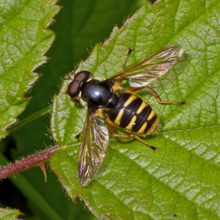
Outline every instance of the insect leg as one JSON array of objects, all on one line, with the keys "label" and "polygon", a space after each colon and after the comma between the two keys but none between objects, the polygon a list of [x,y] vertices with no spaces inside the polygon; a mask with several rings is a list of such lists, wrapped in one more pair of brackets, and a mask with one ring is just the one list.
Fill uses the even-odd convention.
[{"label": "insect leg", "polygon": [[83,129],[80,133],[79,131],[79,135],[78,133],[74,138],[78,140],[79,142],[79,137],[82,135],[83,131]]},{"label": "insect leg", "polygon": [[[69,74],[67,74],[67,78],[63,78],[63,80],[72,80],[72,79]],[[70,74],[73,75],[75,75],[76,74],[74,70],[72,70]]]},{"label": "insect leg", "polygon": [[75,75],[76,74],[74,70],[72,70],[71,73],[73,75]]},{"label": "insect leg", "polygon": [[[70,101],[77,103],[81,102],[77,99],[75,98],[74,98],[70,98]],[[66,93],[67,93],[67,92],[66,91]]]},{"label": "insect leg", "polygon": [[113,137],[121,138],[123,139],[132,138],[132,137],[136,139],[148,147],[154,150],[154,152],[156,152],[158,148],[150,145],[145,142],[140,138],[136,135],[135,134],[125,135],[119,135],[114,133],[114,130],[112,124],[107,121],[107,126],[110,133]]},{"label": "insect leg", "polygon": [[122,65],[122,69],[125,69],[125,67],[127,60],[128,59],[130,55],[133,50],[134,49],[129,48],[128,54],[126,56],[124,60]]},{"label": "insect leg", "polygon": [[145,88],[146,89],[153,94],[156,98],[158,102],[158,103],[163,104],[168,104],[179,105],[186,104],[186,101],[180,102],[173,102],[161,100],[161,99],[157,93],[151,88],[147,86],[142,86],[144,87],[134,87],[129,89],[128,91],[133,92],[140,90]]},{"label": "insect leg", "polygon": [[66,77],[62,79],[65,80],[71,80],[72,79],[69,75],[68,73],[67,75],[67,79]]},{"label": "insect leg", "polygon": [[[70,96],[70,101],[77,103],[80,103],[79,99],[75,98],[71,98]],[[68,90],[63,93],[68,94]]]}]

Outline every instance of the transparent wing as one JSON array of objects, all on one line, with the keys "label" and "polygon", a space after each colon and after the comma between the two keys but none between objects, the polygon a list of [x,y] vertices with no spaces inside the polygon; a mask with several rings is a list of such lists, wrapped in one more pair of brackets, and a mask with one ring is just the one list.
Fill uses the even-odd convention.
[{"label": "transparent wing", "polygon": [[182,47],[179,45],[169,45],[151,54],[130,66],[121,71],[114,75],[110,78],[116,81],[128,80],[130,84],[131,87],[139,87],[144,86],[150,83],[156,79],[164,75],[178,60],[182,55],[184,51]]},{"label": "transparent wing", "polygon": [[85,123],[82,136],[82,140],[78,158],[77,167],[77,175],[78,179],[82,186],[86,186],[93,179],[95,174],[98,170],[102,163],[105,156],[105,153],[107,149],[109,139],[108,132],[107,128],[104,125],[104,121],[93,114],[88,111],[87,114]]}]

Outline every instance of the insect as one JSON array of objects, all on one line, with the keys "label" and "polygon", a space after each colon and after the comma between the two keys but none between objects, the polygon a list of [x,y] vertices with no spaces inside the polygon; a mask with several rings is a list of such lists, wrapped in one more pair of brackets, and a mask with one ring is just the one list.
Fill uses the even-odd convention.
[{"label": "insect", "polygon": [[[67,92],[73,102],[81,102],[87,109],[87,113],[84,127],[82,133],[82,138],[77,165],[77,177],[82,186],[86,186],[94,177],[101,165],[105,156],[109,140],[108,130],[113,137],[124,138],[134,138],[152,149],[156,151],[157,147],[151,146],[139,137],[144,136],[154,133],[159,124],[159,120],[158,115],[154,109],[137,95],[133,92],[143,89],[146,89],[156,97],[159,104],[172,104],[177,105],[186,104],[186,102],[173,102],[161,100],[159,96],[154,90],[146,85],[162,76],[176,63],[183,53],[183,48],[179,45],[170,45],[158,50],[137,62],[125,68],[126,62],[133,49],[130,49],[122,65],[122,70],[109,78],[103,80],[95,79],[93,75],[88,71],[81,71],[77,73],[73,72],[74,76],[69,85]],[[124,91],[119,85],[123,80],[127,80],[131,86],[128,90]],[[114,132],[114,127],[118,127],[130,133],[129,135],[119,135]],[[104,123],[104,121],[107,121],[107,129]]]}]

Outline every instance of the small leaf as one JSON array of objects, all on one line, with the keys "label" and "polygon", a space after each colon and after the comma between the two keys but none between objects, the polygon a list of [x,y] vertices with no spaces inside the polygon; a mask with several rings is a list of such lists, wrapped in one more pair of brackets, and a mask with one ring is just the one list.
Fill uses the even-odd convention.
[{"label": "small leaf", "polygon": [[17,210],[15,210],[7,208],[6,209],[0,208],[0,219],[3,220],[14,220],[19,219],[18,216],[22,214],[22,213]]},{"label": "small leaf", "polygon": [[79,148],[80,144],[74,138],[83,128],[86,110],[78,104],[71,103],[67,94],[65,94],[68,82],[64,82],[58,95],[54,97],[51,125],[52,134],[56,142],[64,147],[60,150],[55,152],[50,162],[52,168],[57,175],[70,197],[74,200],[76,196],[80,197],[97,218],[102,219],[107,216],[113,219],[172,219],[175,214],[180,219],[220,219],[219,207],[220,195],[219,178],[220,174],[219,159],[220,131],[219,127],[220,117],[219,105],[220,97],[219,80],[220,70],[220,34],[219,30],[220,14],[220,3],[216,0],[203,0],[181,1],[159,0],[152,7],[148,2],[129,20],[125,24],[121,29],[115,28],[110,37],[103,45],[96,45],[90,56],[85,62],[81,62],[77,70],[89,70],[97,77],[106,78],[121,70],[121,66],[129,48],[134,48],[127,65],[131,64],[166,45],[181,44],[185,50],[185,58],[180,62],[166,75],[151,85],[157,92],[163,100],[176,101],[182,101],[187,100],[187,106],[179,106],[161,105],[157,103],[154,97],[145,91],[138,93],[142,98],[150,103],[158,112],[164,130],[157,136],[144,138],[147,143],[160,148],[156,153],[137,141],[121,140],[111,138],[104,163],[95,179],[86,187],[82,187],[79,183],[76,176],[76,166]]},{"label": "small leaf", "polygon": [[52,20],[51,19],[55,13],[59,10],[58,6],[51,6],[54,2],[54,0],[47,0],[47,2],[41,0],[35,1],[13,1],[15,0],[10,1],[0,0],[0,69],[0,95],[1,99],[0,122],[0,139],[7,135],[7,127],[16,121],[16,117],[24,110],[30,100],[24,97],[25,94],[38,77],[37,74],[32,72],[36,68],[43,63],[46,62],[46,57],[42,55],[47,51],[54,39],[54,35],[53,31],[45,30],[46,28]]}]

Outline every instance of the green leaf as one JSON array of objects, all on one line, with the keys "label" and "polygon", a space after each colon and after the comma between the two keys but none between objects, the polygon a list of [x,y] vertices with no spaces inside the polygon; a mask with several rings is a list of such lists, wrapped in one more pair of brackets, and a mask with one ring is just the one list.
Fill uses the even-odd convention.
[{"label": "green leaf", "polygon": [[54,33],[51,31],[45,30],[55,13],[59,10],[58,6],[51,6],[54,2],[54,0],[42,1],[41,0],[35,1],[16,1],[12,0],[10,1],[0,0],[0,65],[0,95],[1,99],[0,122],[0,139],[7,135],[7,127],[16,121],[16,117],[24,110],[30,100],[23,97],[27,91],[36,80],[38,78],[37,74],[32,72],[37,67],[46,61],[46,59],[43,55],[48,49],[54,39]]},{"label": "green leaf", "polygon": [[158,146],[159,150],[155,153],[150,149],[136,141],[111,139],[105,160],[95,180],[86,187],[82,187],[79,183],[76,176],[76,167],[78,152],[80,144],[75,141],[74,137],[83,127],[85,116],[85,110],[77,104],[71,103],[68,96],[65,92],[68,82],[63,83],[60,93],[54,99],[51,127],[54,139],[64,148],[54,153],[50,163],[52,168],[55,172],[69,195],[73,200],[77,195],[84,201],[94,215],[101,219],[106,215],[113,219],[172,219],[175,213],[181,219],[219,219],[219,175],[219,120],[219,89],[220,59],[219,52],[220,34],[219,30],[220,12],[220,5],[219,1],[192,0],[191,2],[183,0],[178,1],[160,0],[152,6],[147,2],[132,18],[127,21],[122,29],[114,28],[110,38],[102,45],[96,45],[88,59],[81,63],[77,71],[84,69],[92,72],[98,77],[106,78],[119,71],[122,63],[129,47],[134,49],[127,65],[133,63],[149,54],[166,45],[181,44],[185,49],[185,59],[177,64],[174,69],[162,78],[151,85],[164,100],[180,101],[187,100],[188,106],[175,106],[161,105],[147,92],[140,93],[141,97],[149,102],[159,113],[163,126],[163,130],[158,136],[145,138],[145,141],[154,146]]},{"label": "green leaf", "polygon": [[[56,22],[48,28],[53,30],[56,34],[55,42],[47,53],[47,56],[52,58],[48,62],[37,69],[37,73],[44,73],[37,82],[29,95],[33,97],[25,111],[21,116],[21,120],[48,106],[52,97],[58,89],[62,78],[68,72],[73,69],[79,60],[88,56],[88,50],[91,50],[91,45],[105,40],[116,23],[120,26],[128,15],[132,15],[146,0],[140,0],[136,1],[130,0],[105,0],[105,3],[101,0],[84,0],[82,5],[82,0],[76,0],[72,1],[66,0],[57,2],[63,6],[56,18]],[[44,184],[44,177],[42,171],[38,168],[33,168],[21,174],[25,181],[21,181],[18,177],[10,179],[16,187],[20,190],[27,200],[27,205],[35,215],[42,219],[48,219],[48,216],[53,216],[53,219],[95,219],[85,208],[85,204],[81,202],[73,203],[66,195],[61,188],[56,176],[47,169],[47,182]],[[37,151],[45,149],[44,142],[48,147],[55,144],[50,140],[49,123],[49,117],[47,115],[18,129],[12,134],[16,144],[16,149],[12,149],[12,156],[14,160],[32,154]],[[30,189],[31,185],[35,191],[34,195]],[[10,143],[7,147],[11,147]]]},{"label": "green leaf", "polygon": [[15,220],[20,218],[16,218],[19,217],[17,216],[23,214],[17,210],[10,209],[8,208],[6,209],[0,208],[0,220]]}]

